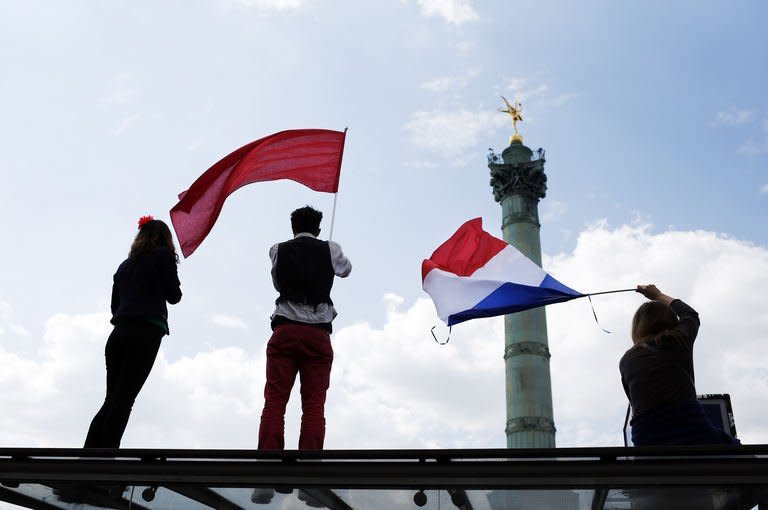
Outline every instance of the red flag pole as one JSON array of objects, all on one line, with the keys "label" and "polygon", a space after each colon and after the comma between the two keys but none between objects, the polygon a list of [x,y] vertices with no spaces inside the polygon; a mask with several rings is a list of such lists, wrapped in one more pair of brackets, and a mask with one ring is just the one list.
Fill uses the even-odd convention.
[{"label": "red flag pole", "polygon": [[[337,190],[334,194],[334,199],[332,213],[330,230],[329,235],[329,241],[332,240],[334,225],[335,221],[336,209],[338,193],[338,186]],[[346,141],[346,135],[349,127],[345,127],[344,131],[345,135],[344,140],[344,144]],[[340,169],[339,167],[339,183],[340,181]],[[343,146],[342,148],[342,155],[343,153]]]}]

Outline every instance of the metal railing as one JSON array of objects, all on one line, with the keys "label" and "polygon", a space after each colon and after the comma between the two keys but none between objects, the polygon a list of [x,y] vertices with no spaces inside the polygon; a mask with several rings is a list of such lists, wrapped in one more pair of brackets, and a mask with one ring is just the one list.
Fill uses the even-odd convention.
[{"label": "metal railing", "polygon": [[[491,148],[489,147],[487,157],[488,163],[497,164],[504,164],[503,158],[501,154],[497,153]],[[545,151],[543,148],[539,148],[533,152],[530,161],[545,160]]]}]

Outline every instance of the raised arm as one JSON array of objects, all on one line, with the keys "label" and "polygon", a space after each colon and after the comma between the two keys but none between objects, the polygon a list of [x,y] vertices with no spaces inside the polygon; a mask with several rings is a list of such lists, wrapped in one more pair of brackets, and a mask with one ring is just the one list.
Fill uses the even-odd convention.
[{"label": "raised arm", "polygon": [[663,293],[653,284],[647,285],[637,285],[636,292],[640,293],[650,300],[655,301],[661,302],[667,305],[669,305],[676,299]]},{"label": "raised arm", "polygon": [[691,307],[680,299],[674,298],[661,292],[654,284],[647,285],[638,285],[636,291],[651,300],[660,302],[670,306],[673,312],[678,316],[679,322],[675,329],[683,334],[683,338],[692,344],[697,335],[700,324],[698,313]]}]

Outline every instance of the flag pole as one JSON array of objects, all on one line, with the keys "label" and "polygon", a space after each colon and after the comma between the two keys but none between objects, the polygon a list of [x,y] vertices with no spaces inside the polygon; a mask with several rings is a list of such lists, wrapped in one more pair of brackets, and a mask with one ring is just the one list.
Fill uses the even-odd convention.
[{"label": "flag pole", "polygon": [[636,288],[630,288],[628,289],[622,289],[618,290],[606,291],[591,293],[584,294],[584,296],[593,296],[606,294],[615,293],[625,292],[636,291]]},{"label": "flag pole", "polygon": [[334,194],[334,198],[332,214],[330,230],[329,237],[329,241],[332,240],[333,235],[333,231],[335,219],[337,201],[338,191]]},{"label": "flag pole", "polygon": [[[329,236],[329,241],[332,240],[335,220],[337,202],[338,192],[338,185],[337,190],[334,194],[334,198]],[[340,181],[341,163],[341,158],[343,158],[343,153],[344,147],[342,144],[342,153],[339,162],[339,179]],[[344,132],[344,143],[346,140],[346,135],[349,127],[345,127]]]}]

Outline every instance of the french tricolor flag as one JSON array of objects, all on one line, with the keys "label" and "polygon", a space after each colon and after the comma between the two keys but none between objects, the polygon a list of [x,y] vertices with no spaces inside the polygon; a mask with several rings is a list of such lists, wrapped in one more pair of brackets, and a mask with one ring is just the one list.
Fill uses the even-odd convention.
[{"label": "french tricolor flag", "polygon": [[507,314],[586,296],[562,284],[508,243],[491,235],[482,229],[482,218],[475,218],[465,223],[422,264],[423,289],[433,298],[439,317],[450,326],[472,319]]}]

